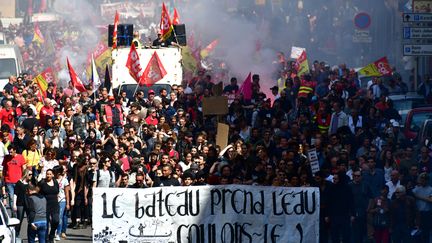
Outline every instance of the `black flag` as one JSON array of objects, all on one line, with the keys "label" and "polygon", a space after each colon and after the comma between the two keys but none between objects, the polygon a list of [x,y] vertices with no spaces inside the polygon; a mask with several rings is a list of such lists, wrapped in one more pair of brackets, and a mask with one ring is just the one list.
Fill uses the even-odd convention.
[{"label": "black flag", "polygon": [[105,77],[104,82],[104,86],[108,91],[109,93],[111,89],[112,84],[111,86],[111,81],[109,69],[108,65],[106,65]]}]

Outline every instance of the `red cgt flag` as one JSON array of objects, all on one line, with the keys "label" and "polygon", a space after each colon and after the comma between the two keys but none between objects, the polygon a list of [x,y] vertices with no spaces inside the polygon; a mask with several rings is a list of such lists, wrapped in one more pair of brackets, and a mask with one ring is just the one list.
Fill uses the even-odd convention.
[{"label": "red cgt flag", "polygon": [[70,76],[73,87],[79,91],[80,92],[86,92],[87,90],[80,79],[79,78],[71,65],[68,58],[67,59],[67,63]]},{"label": "red cgt flag", "polygon": [[138,85],[142,85],[146,84],[148,86],[150,86],[162,79],[167,73],[160,60],[158,55],[156,51],[155,51],[150,60],[145,70],[144,69],[143,77]]},{"label": "red cgt flag", "polygon": [[180,24],[179,16],[178,12],[176,8],[174,8],[172,23],[173,25],[177,25]]},{"label": "red cgt flag", "polygon": [[171,35],[171,33],[173,29],[169,14],[169,13],[165,5],[165,3],[163,3],[162,8],[160,24],[160,30],[162,34],[162,38],[163,40],[167,40]]},{"label": "red cgt flag", "polygon": [[113,36],[112,43],[113,41],[112,45],[112,49],[116,49],[117,47],[117,36],[119,20],[119,14],[116,10],[114,22]]},{"label": "red cgt flag", "polygon": [[392,73],[392,68],[391,68],[387,59],[387,57],[384,57],[374,62],[374,64],[376,67],[379,73],[380,73],[385,76],[387,75],[391,75]]},{"label": "red cgt flag", "polygon": [[140,61],[138,53],[136,50],[135,45],[132,43],[126,64],[126,66],[129,70],[130,75],[134,78],[137,83],[141,84],[141,79],[143,78],[143,74],[144,70],[142,68],[140,64]]}]

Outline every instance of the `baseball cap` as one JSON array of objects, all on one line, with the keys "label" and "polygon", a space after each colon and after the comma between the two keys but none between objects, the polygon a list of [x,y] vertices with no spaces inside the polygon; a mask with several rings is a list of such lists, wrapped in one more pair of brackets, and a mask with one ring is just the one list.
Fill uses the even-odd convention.
[{"label": "baseball cap", "polygon": [[151,88],[148,92],[148,94],[152,94],[150,93],[155,94],[155,91],[152,89]]}]

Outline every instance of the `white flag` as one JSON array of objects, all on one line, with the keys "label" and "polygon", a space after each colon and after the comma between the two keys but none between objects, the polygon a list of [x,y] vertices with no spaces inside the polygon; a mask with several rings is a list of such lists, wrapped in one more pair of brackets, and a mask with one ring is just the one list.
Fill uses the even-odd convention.
[{"label": "white flag", "polygon": [[92,90],[93,93],[97,91],[97,90],[100,86],[101,85],[101,81],[98,74],[94,59],[92,54],[92,60],[91,58],[92,66],[92,79],[93,83]]}]

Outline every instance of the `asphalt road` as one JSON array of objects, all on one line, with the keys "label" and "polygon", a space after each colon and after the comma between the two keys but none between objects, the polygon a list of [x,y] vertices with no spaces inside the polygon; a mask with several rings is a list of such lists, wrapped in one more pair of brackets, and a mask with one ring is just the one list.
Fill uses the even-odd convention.
[{"label": "asphalt road", "polygon": [[[91,237],[92,233],[91,226],[89,226],[85,229],[76,229],[76,230],[69,228],[66,230],[67,239],[58,241],[56,242],[72,243],[81,242],[85,243],[92,242],[92,238]],[[20,235],[21,239],[26,243],[28,242],[27,237],[27,222],[26,217],[23,221],[22,228]]]}]

